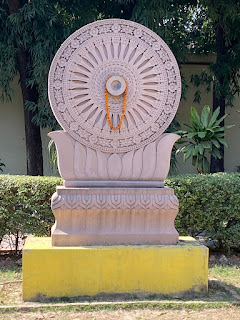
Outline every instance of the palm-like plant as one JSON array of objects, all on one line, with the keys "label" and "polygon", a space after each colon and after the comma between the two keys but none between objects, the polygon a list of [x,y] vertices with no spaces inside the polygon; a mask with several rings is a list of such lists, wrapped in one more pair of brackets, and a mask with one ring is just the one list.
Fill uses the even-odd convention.
[{"label": "palm-like plant", "polygon": [[51,138],[48,144],[48,152],[50,165],[54,166],[55,168],[57,164],[57,153],[56,146],[53,140]]},{"label": "palm-like plant", "polygon": [[[219,120],[218,118],[220,111],[220,107],[217,108],[209,119],[210,113],[210,107],[205,105],[200,116],[195,108],[191,108],[190,119],[191,125],[184,124],[185,129],[187,130],[178,132],[182,137],[181,143],[185,143],[185,145],[177,150],[178,153],[181,152],[183,153],[183,159],[185,163],[188,158],[192,157],[192,165],[197,167],[198,173],[209,173],[210,165],[208,159],[208,155],[212,155],[213,157],[221,159],[222,156],[219,150],[221,145],[228,147],[228,145],[224,137],[224,131],[227,129],[232,127],[234,125],[222,126],[220,125],[227,115],[222,116]],[[187,137],[187,140],[183,139]]]}]

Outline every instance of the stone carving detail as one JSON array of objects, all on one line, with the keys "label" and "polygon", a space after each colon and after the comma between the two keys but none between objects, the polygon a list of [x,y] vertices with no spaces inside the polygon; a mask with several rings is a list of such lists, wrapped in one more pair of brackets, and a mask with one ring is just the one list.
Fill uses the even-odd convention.
[{"label": "stone carving detail", "polygon": [[111,209],[118,210],[134,209],[139,210],[152,210],[156,209],[161,210],[178,210],[178,200],[175,195],[149,194],[94,194],[67,194],[59,195],[55,192],[52,197],[52,202],[51,204],[52,210],[64,210],[68,209],[89,210],[89,209],[94,210],[104,209],[113,210]]},{"label": "stone carving detail", "polygon": [[127,189],[119,188],[95,188],[90,189],[57,187],[57,191],[52,198],[52,209],[56,220],[52,230],[52,243],[57,246],[88,245],[111,245],[134,244],[176,244],[178,240],[178,233],[174,226],[174,221],[178,211],[178,199],[174,194],[173,189],[167,188],[131,188]]},{"label": "stone carving detail", "polygon": [[[52,63],[49,75],[49,98],[54,115],[64,130],[48,133],[57,146],[59,171],[64,180],[64,187],[58,187],[52,198],[52,209],[56,221],[52,229],[52,246],[99,245],[121,245],[140,244],[147,245],[176,244],[178,240],[178,233],[174,226],[174,221],[178,211],[178,200],[172,189],[163,187],[170,167],[171,150],[179,136],[175,134],[163,134],[173,119],[178,107],[181,93],[181,80],[177,63],[171,51],[162,39],[149,29],[134,22],[117,19],[110,19],[91,23],[76,31],[62,44]],[[120,120],[123,104],[123,94],[118,94],[108,89],[113,75],[126,86],[126,107],[124,120],[120,128],[116,130],[111,129],[106,118],[105,97],[105,82],[107,78],[108,101],[111,124],[116,127]]]},{"label": "stone carving detail", "polygon": [[[74,33],[64,42],[54,58],[50,71],[49,80],[49,97],[54,114],[60,124],[75,140],[88,147],[99,151],[116,153],[132,151],[141,148],[157,139],[166,129],[171,122],[178,108],[181,91],[181,81],[178,66],[171,51],[162,39],[149,29],[134,22],[117,19],[109,19],[102,21],[97,21],[78,30]],[[104,93],[104,82],[110,75],[122,75],[128,83],[128,89],[126,115],[123,124],[119,130],[111,130],[106,120]],[[119,121],[122,107],[122,96],[109,96],[109,105],[112,122],[115,127]]]},{"label": "stone carving detail", "polygon": [[[161,135],[158,139],[146,146],[139,149],[123,153],[107,153],[86,147],[74,140],[66,133],[62,131],[57,131],[49,134],[56,144],[58,149],[59,159],[67,158],[66,161],[66,166],[64,166],[63,162],[59,162],[59,167],[62,177],[66,180],[154,180],[163,181],[167,176],[170,165],[171,150],[174,143],[179,137],[178,135],[169,133]],[[66,144],[69,146],[66,154]]]}]

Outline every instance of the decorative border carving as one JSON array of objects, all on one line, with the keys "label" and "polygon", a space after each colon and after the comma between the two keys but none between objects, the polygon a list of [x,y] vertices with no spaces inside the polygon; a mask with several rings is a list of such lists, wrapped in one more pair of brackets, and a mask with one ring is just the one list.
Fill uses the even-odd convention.
[{"label": "decorative border carving", "polygon": [[[118,19],[106,19],[108,20],[97,21],[85,26],[74,33],[64,42],[58,51],[52,63],[49,75],[49,98],[55,116],[61,125],[74,139],[91,148],[107,152],[125,152],[137,149],[150,143],[165,131],[173,119],[179,104],[181,92],[181,82],[179,70],[177,63],[170,49],[162,39],[149,29],[135,22]],[[117,47],[119,41],[124,45],[128,45],[136,48],[142,47],[143,53],[149,60],[150,69],[152,68],[157,75],[156,80],[159,88],[153,92],[145,94],[147,100],[153,101],[150,116],[144,116],[144,121],[139,120],[141,115],[133,121],[129,114],[128,122],[138,122],[135,126],[123,128],[116,131],[106,130],[89,121],[89,117],[94,117],[90,110],[85,113],[81,117],[77,114],[73,104],[72,88],[69,87],[70,76],[76,59],[80,54],[82,60],[87,58],[92,50],[98,50],[103,61],[96,56],[99,61],[100,68],[103,63],[108,65],[107,58],[104,62],[105,52],[101,53],[97,47],[97,43],[102,44],[104,39],[111,41],[113,48],[113,52]],[[137,99],[136,94],[141,91],[140,85],[132,66],[128,68],[130,72],[122,70],[125,64],[124,59],[119,59],[119,66],[112,60],[112,68],[111,63],[106,71],[105,77],[110,74],[119,70],[129,74],[128,80],[133,84],[129,86],[129,97],[133,104]],[[79,94],[80,104],[84,103],[84,96],[91,95],[94,102],[98,96],[94,90],[96,90],[96,82],[93,90],[92,85],[95,78],[90,77],[85,89]],[[104,121],[104,111],[99,116]],[[148,76],[148,71],[145,72],[146,76]],[[98,77],[98,72],[94,77]],[[99,79],[100,83],[104,79]],[[111,44],[109,44],[110,51]]]},{"label": "decorative border carving", "polygon": [[178,200],[176,196],[172,194],[151,194],[148,192],[140,194],[132,194],[124,193],[120,194],[116,192],[115,194],[104,193],[100,194],[96,192],[92,191],[91,193],[78,193],[70,194],[64,193],[58,194],[57,192],[53,194],[51,204],[52,210],[64,210],[68,209],[73,210],[100,210],[98,209],[116,210],[120,209],[121,210],[131,209],[142,210],[178,210]]}]

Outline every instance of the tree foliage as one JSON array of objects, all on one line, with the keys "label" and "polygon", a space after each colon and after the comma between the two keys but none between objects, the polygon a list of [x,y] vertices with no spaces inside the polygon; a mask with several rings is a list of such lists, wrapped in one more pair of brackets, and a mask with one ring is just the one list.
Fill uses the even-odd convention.
[{"label": "tree foliage", "polygon": [[194,9],[197,2],[194,0],[190,1],[190,0],[185,1],[179,0],[175,1],[171,0],[138,0],[133,10],[132,19],[135,21],[145,25],[151,29],[164,39],[164,40],[170,47],[179,63],[180,63],[186,60],[186,54],[188,53],[190,29],[191,29],[191,24],[193,19]]},{"label": "tree foliage", "polygon": [[[189,22],[194,11],[194,5],[196,1],[171,1],[141,0],[137,1],[131,0],[120,0],[116,1],[108,0],[105,1],[95,0],[70,1],[64,0],[55,1],[51,0],[35,0],[31,1],[21,0],[21,7],[16,14],[9,14],[8,1],[2,0],[2,6],[0,10],[0,27],[3,31],[0,35],[0,87],[2,90],[1,98],[10,99],[13,93],[11,85],[13,78],[18,74],[18,69],[17,52],[21,46],[28,53],[27,62],[27,72],[28,76],[27,81],[28,86],[36,86],[39,96],[37,103],[33,101],[26,101],[26,107],[34,112],[33,122],[42,127],[48,126],[54,128],[58,126],[49,106],[47,91],[47,80],[50,64],[57,50],[65,39],[74,31],[84,25],[98,19],[116,17],[134,20],[145,25],[153,30],[163,38],[171,48],[179,62],[184,61],[186,56],[188,41],[186,37],[186,31],[189,27]],[[185,90],[187,86],[183,76],[183,87]]]},{"label": "tree foliage", "polygon": [[[192,78],[192,82],[197,85],[198,89],[195,95],[195,101],[200,101],[200,95],[199,84],[206,84],[208,89],[210,85],[212,85],[213,91],[213,112],[220,106],[220,118],[224,115],[226,106],[233,106],[234,96],[240,92],[239,80],[240,76],[240,59],[239,55],[240,43],[240,0],[234,0],[226,1],[222,0],[218,1],[214,0],[203,0],[199,6],[199,17],[204,11],[206,18],[202,24],[203,28],[198,28],[198,36],[195,41],[196,52],[212,52],[216,53],[216,62],[210,65],[208,69],[204,70],[200,75],[194,75]],[[217,159],[211,158],[211,172],[224,171],[224,147],[221,145],[220,152],[223,158]],[[224,126],[224,120],[220,125]]]},{"label": "tree foliage", "polygon": [[[74,31],[84,25],[98,19],[109,18],[119,18],[130,19],[145,25],[160,35],[169,46],[180,64],[186,61],[187,53],[192,52],[199,54],[212,52],[217,53],[217,62],[212,64],[202,74],[193,76],[192,81],[198,88],[195,98],[196,102],[200,100],[201,93],[199,89],[201,84],[206,84],[208,92],[214,87],[214,110],[220,105],[220,117],[225,113],[225,104],[233,105],[233,95],[240,92],[239,81],[240,57],[239,53],[240,45],[240,0],[205,0],[201,1],[195,0],[83,0],[74,0],[70,1],[64,0],[0,0],[0,72],[1,99],[11,99],[13,92],[11,85],[13,79],[18,73],[22,63],[19,59],[19,50],[23,50],[26,54],[27,87],[37,91],[37,99],[28,99],[24,102],[26,108],[32,112],[32,121],[42,127],[48,126],[53,129],[57,127],[57,123],[49,106],[47,90],[47,78],[51,61],[63,41]],[[20,6],[13,14],[9,10],[9,3]],[[183,98],[187,87],[186,81],[182,75],[183,89]]]},{"label": "tree foliage", "polygon": [[51,62],[57,50],[65,39],[73,32],[80,27],[97,19],[104,18],[108,18],[114,16],[126,18],[128,17],[129,6],[109,0],[104,1],[96,0],[83,0],[79,1],[75,0],[71,1],[63,0],[56,1],[50,0],[43,0],[21,1],[21,6],[17,13],[11,14],[9,12],[8,1],[2,0],[0,11],[0,28],[2,31],[0,34],[0,78],[1,98],[10,100],[14,91],[11,86],[13,78],[18,74],[18,66],[19,62],[17,56],[19,48],[23,48],[27,53],[27,85],[31,87],[36,86],[38,91],[39,97],[38,102],[26,101],[26,107],[36,113],[32,120],[37,124],[42,127],[48,126],[54,128],[57,124],[49,106],[47,90],[47,78]]},{"label": "tree foliage", "polygon": [[[218,98],[224,97],[226,101],[226,106],[233,106],[234,95],[239,94],[240,90],[239,82],[240,76],[240,0],[234,0],[226,1],[222,0],[218,1],[204,0],[196,11],[196,15],[193,38],[193,44],[191,51],[198,54],[203,53],[217,53],[217,57],[216,62],[211,64],[208,69],[204,70],[200,75],[194,75],[192,78],[192,82],[199,88],[202,84],[206,85],[207,92],[210,88],[210,84],[214,86],[215,93]],[[195,102],[200,102],[201,96],[198,89],[195,95]]]},{"label": "tree foliage", "polygon": [[187,55],[189,51],[192,36],[191,35],[193,18],[195,14],[195,9],[197,4],[197,0],[140,0],[135,3],[133,10],[131,19],[146,26],[155,32],[168,44],[176,58],[180,67],[182,82],[182,98],[185,99],[188,86],[184,76],[181,71],[181,64],[187,60]]}]

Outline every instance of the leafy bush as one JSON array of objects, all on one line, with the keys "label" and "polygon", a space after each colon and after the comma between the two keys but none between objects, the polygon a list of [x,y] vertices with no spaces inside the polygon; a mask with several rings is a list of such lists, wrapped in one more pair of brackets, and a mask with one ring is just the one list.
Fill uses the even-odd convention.
[{"label": "leafy bush", "polygon": [[[203,231],[211,239],[216,239],[221,249],[227,250],[231,247],[236,247],[240,240],[240,174],[236,173],[218,173],[206,175],[201,174],[176,176],[166,180],[166,185],[173,188],[179,200],[179,213],[176,220],[176,226],[180,233],[188,234],[195,236]],[[50,235],[50,229],[54,222],[54,217],[51,211],[50,204],[51,195],[55,192],[56,185],[62,185],[62,179],[53,177],[42,177],[20,176],[0,175],[0,238],[6,234],[18,234],[31,233],[39,236]]]},{"label": "leafy bush", "polygon": [[167,186],[174,188],[176,196],[179,198],[179,213],[176,219],[176,228],[180,231],[195,236],[203,231],[209,239],[217,239],[220,250],[228,251],[232,247],[239,248],[240,242],[240,174],[236,173],[217,173],[208,175],[198,174],[184,175],[172,177],[166,181]]},{"label": "leafy bush", "polygon": [[12,175],[0,175],[0,241],[5,234],[12,234],[16,236],[16,240],[18,240],[18,236],[25,233],[31,233],[39,236],[50,235],[50,229],[54,222],[54,217],[51,211],[50,205],[51,195],[56,191],[56,185],[62,184],[61,178],[48,177],[16,176]]}]

